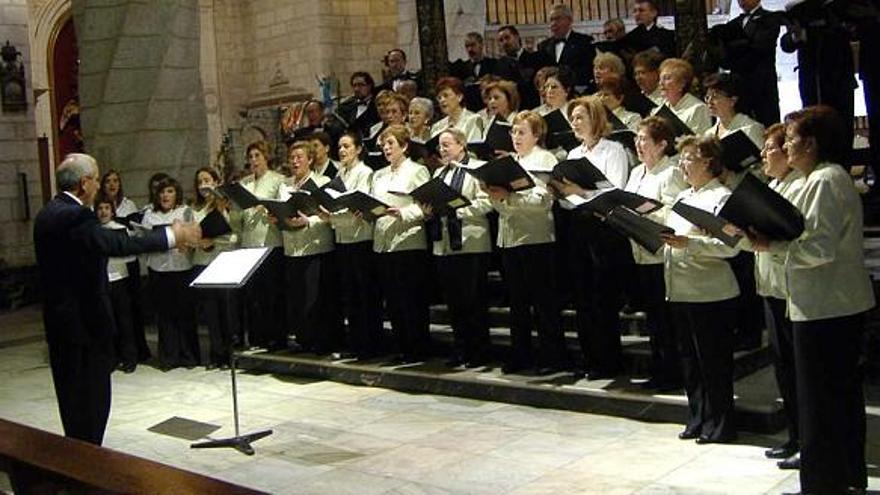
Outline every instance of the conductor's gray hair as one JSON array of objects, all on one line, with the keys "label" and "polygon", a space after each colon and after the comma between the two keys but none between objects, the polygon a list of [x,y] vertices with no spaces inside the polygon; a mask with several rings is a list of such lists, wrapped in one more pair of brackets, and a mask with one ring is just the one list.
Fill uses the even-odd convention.
[{"label": "conductor's gray hair", "polygon": [[66,156],[56,170],[55,174],[56,184],[59,191],[75,191],[78,187],[81,180],[85,177],[93,177],[97,179],[98,168],[96,160],[89,155],[80,153],[71,153]]},{"label": "conductor's gray hair", "polygon": [[410,102],[410,106],[415,106],[419,107],[424,111],[427,117],[429,124],[433,118],[434,114],[434,107],[432,101],[426,98],[422,97],[414,97]]}]

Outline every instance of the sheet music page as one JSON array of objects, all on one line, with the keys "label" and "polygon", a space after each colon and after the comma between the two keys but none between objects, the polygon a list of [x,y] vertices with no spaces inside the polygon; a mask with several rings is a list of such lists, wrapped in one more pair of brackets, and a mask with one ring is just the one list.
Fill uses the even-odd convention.
[{"label": "sheet music page", "polygon": [[271,248],[246,248],[220,253],[191,284],[191,286],[222,285],[237,285],[241,284],[254,267],[267,252]]}]

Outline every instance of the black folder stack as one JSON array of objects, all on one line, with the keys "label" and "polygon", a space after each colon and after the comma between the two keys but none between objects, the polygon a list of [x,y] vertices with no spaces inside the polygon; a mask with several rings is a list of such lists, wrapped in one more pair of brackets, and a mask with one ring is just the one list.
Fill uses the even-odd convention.
[{"label": "black folder stack", "polygon": [[735,247],[741,239],[742,235],[729,235],[724,229],[730,222],[705,210],[687,204],[681,200],[673,206],[672,210],[696,226],[704,230],[730,247]]},{"label": "black folder stack", "polygon": [[568,151],[570,151],[580,145],[581,141],[577,137],[572,129],[570,124],[560,109],[556,109],[543,117],[547,125],[546,149],[554,149],[560,147]]},{"label": "black folder stack", "polygon": [[231,232],[231,227],[221,212],[213,208],[200,222],[200,226],[203,238],[215,238]]},{"label": "black folder stack", "polygon": [[591,190],[610,188],[612,183],[586,158],[564,160],[556,164],[552,173],[553,178],[559,181],[566,179],[576,184],[584,189]]},{"label": "black folder stack", "polygon": [[605,217],[606,223],[621,234],[629,238],[650,252],[655,253],[661,249],[664,244],[660,234],[670,234],[674,233],[673,229],[638,214],[630,209],[623,206],[618,206],[610,210],[610,211]]}]

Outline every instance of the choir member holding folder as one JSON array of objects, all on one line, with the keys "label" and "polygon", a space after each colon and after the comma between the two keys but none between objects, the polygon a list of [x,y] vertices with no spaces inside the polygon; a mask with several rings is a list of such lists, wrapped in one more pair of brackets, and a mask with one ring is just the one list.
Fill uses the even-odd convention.
[{"label": "choir member holding folder", "polygon": [[709,110],[710,115],[716,118],[716,122],[705,133],[721,139],[739,130],[743,131],[759,149],[764,143],[763,135],[765,127],[760,123],[753,120],[745,114],[737,111],[740,96],[738,79],[730,73],[720,73],[707,76],[703,83],[706,90],[705,100]]},{"label": "choir member holding folder", "polygon": [[534,186],[517,192],[499,185],[485,185],[493,206],[499,212],[499,228],[497,244],[501,249],[503,271],[509,294],[511,317],[511,354],[502,370],[507,373],[528,369],[534,364],[531,344],[532,308],[536,317],[540,344],[539,364],[548,371],[565,367],[567,362],[561,325],[559,302],[556,297],[556,275],[553,244],[555,240],[554,222],[551,210],[553,199],[545,181],[540,178],[551,171],[557,159],[539,145],[546,131],[544,120],[535,112],[525,111],[515,115],[513,122],[512,136],[515,152],[514,158],[525,169]]},{"label": "choir member holding folder", "polygon": [[[285,261],[285,290],[287,314],[287,328],[295,334],[300,350],[324,354],[337,350],[341,347],[341,322],[332,302],[335,291],[332,257],[334,235],[329,223],[318,215],[316,211],[308,212],[298,209],[292,216],[276,219],[279,224],[283,222],[282,238]],[[292,144],[288,151],[288,163],[292,173],[279,188],[277,200],[287,201],[294,195],[309,195],[309,188],[322,186],[330,181],[328,177],[312,172],[311,167],[315,159],[315,150],[309,142],[299,141]]]},{"label": "choir member holding folder", "polygon": [[[240,230],[241,210],[230,210],[227,199],[219,197],[216,193],[216,189],[221,184],[219,174],[213,168],[204,167],[197,170],[194,179],[195,196],[191,205],[194,220],[201,223],[203,236],[192,256],[195,278],[222,252],[236,249],[238,245],[238,236],[236,231]],[[232,336],[237,335],[240,322],[238,299],[230,295],[230,291],[200,291],[195,295],[199,300],[199,306],[206,321],[209,337],[209,354],[206,361],[206,369],[229,367],[232,348]]]},{"label": "choir member holding folder", "polygon": [[[188,286],[192,279],[192,263],[189,252],[178,247],[162,252],[147,254],[147,263],[153,299],[157,315],[159,361],[162,367],[167,369],[183,366],[187,367],[198,366],[200,359],[200,351],[198,342],[194,299]],[[177,179],[167,178],[157,184],[157,194],[151,210],[144,214],[143,225],[148,228],[170,225],[175,221],[189,222],[193,220],[192,210],[183,203],[182,189]]]},{"label": "choir member holding folder", "polygon": [[410,135],[404,125],[390,125],[379,137],[384,155],[390,164],[374,173],[370,193],[378,199],[391,206],[375,222],[373,245],[374,252],[378,254],[380,278],[387,309],[400,355],[395,360],[401,363],[417,362],[426,351],[429,343],[428,278],[428,264],[426,236],[423,224],[423,212],[410,196],[395,193],[407,193],[430,180],[430,174],[426,168],[410,160],[406,154]]},{"label": "choir member holding folder", "polygon": [[[588,379],[601,379],[613,377],[622,370],[622,349],[620,335],[619,311],[623,305],[623,278],[627,277],[632,265],[628,241],[591,213],[573,216],[570,226],[570,258],[572,263],[578,335],[585,362],[584,370]],[[628,175],[628,157],[622,145],[605,138],[611,130],[604,105],[597,96],[574,99],[570,107],[570,118],[576,134],[583,143],[569,153],[569,160],[585,159],[605,177],[604,184],[580,185],[570,180],[554,181],[554,187],[563,195],[591,195],[590,189],[615,187],[621,189],[625,187]]]},{"label": "choir member holding folder", "polygon": [[[642,386],[649,389],[668,390],[676,388],[681,385],[681,372],[677,340],[666,300],[666,290],[664,276],[663,251],[652,252],[631,240],[633,257],[635,261],[639,292],[636,296],[647,314],[647,327],[650,333],[651,357],[651,379]],[[680,169],[668,155],[673,148],[674,133],[665,119],[652,116],[639,123],[636,145],[641,164],[632,170],[625,189],[642,196],[660,201],[664,206],[646,216],[664,225],[677,195],[688,187]]]},{"label": "choir member holding folder", "polygon": [[[277,349],[286,347],[286,330],[283,324],[285,315],[283,291],[276,290],[283,285],[283,255],[281,251],[281,235],[278,227],[270,222],[267,208],[258,205],[244,209],[242,213],[241,247],[245,248],[264,247],[270,248],[270,254],[264,262],[259,276],[250,282],[245,294],[245,311],[247,311],[248,333],[250,344]],[[269,155],[268,145],[262,140],[247,145],[246,156],[251,173],[241,179],[239,183],[242,187],[258,199],[274,199],[278,197],[278,191],[284,179],[283,175],[270,169],[268,161]]]},{"label": "choir member holding folder", "polygon": [[[780,446],[765,451],[766,457],[774,459],[782,459],[780,466],[796,467],[799,444],[798,411],[793,333],[791,320],[786,312],[786,300],[788,296],[788,290],[785,272],[785,254],[766,252],[755,253],[755,275],[757,292],[763,300],[770,345],[774,355],[774,368],[777,384],[782,398],[787,422],[788,440]],[[788,158],[783,148],[785,136],[785,128],[783,124],[774,124],[765,133],[766,137],[763,149],[761,154],[764,162],[763,172],[772,179],[769,186],[792,203],[799,194],[804,182],[804,177],[802,173],[791,168],[788,163]]]},{"label": "choir member holding folder", "polygon": [[661,104],[652,110],[652,114],[657,114],[665,107],[688,127],[693,134],[702,134],[712,126],[708,106],[698,98],[689,92],[690,86],[694,76],[692,64],[682,59],[670,58],[663,61],[660,66],[660,75],[659,86],[664,98]]},{"label": "choir member holding folder", "polygon": [[480,140],[483,135],[483,122],[479,115],[469,110],[462,105],[464,97],[464,86],[460,79],[453,77],[443,77],[436,82],[436,97],[439,108],[444,117],[437,121],[431,128],[431,138],[435,137],[448,128],[455,128],[464,133],[468,141]]},{"label": "choir member holding folder", "polygon": [[[443,165],[434,172],[434,180],[440,180],[471,203],[458,208],[447,205],[442,209],[421,203],[422,208],[429,217],[426,227],[430,238],[433,242],[433,251],[444,294],[449,308],[454,336],[454,350],[448,364],[454,367],[463,365],[467,367],[478,366],[486,361],[489,348],[489,330],[487,292],[488,257],[491,250],[491,238],[487,214],[492,208],[488,195],[480,189],[478,181],[461,166],[479,165],[478,160],[469,158],[466,149],[466,135],[458,129],[448,129],[440,133],[439,140],[440,157]],[[460,200],[456,205],[465,204]]]},{"label": "choir member holding folder", "polygon": [[[373,249],[373,224],[365,220],[362,213],[347,208],[331,213],[325,211],[322,213],[330,222],[335,234],[335,257],[334,262],[338,276],[340,297],[343,303],[343,313],[348,323],[348,350],[360,359],[368,359],[378,353],[382,338],[381,296],[377,289],[378,277]],[[359,133],[346,133],[339,139],[339,150],[340,164],[336,179],[342,181],[346,190],[369,193],[373,171],[360,160],[363,149]]]},{"label": "choir member holding folder", "polygon": [[[731,442],[736,439],[733,390],[733,339],[732,324],[735,299],[739,292],[736,279],[726,260],[739,251],[706,233],[673,210],[666,222],[676,233],[663,235],[666,245],[664,253],[666,291],[675,327],[680,339],[683,375],[689,410],[686,429],[679,434],[680,439],[695,439],[699,444]],[[709,213],[717,213],[731,193],[718,179],[722,171],[720,144],[716,138],[688,136],[679,143],[680,165],[690,187],[679,194],[676,200]]]},{"label": "choir member holding folder", "polygon": [[865,456],[865,404],[862,386],[863,374],[861,366],[865,312],[872,308],[875,302],[870,279],[864,264],[862,205],[850,175],[839,164],[847,151],[846,128],[838,113],[830,107],[816,105],[786,116],[786,137],[784,146],[790,166],[806,176],[802,188],[795,198],[795,204],[805,217],[805,231],[794,241],[767,241],[759,236],[753,240],[757,249],[785,255],[785,271],[788,284],[787,311],[793,325],[795,366],[799,415],[801,492],[806,493],[863,493],[867,483]]}]

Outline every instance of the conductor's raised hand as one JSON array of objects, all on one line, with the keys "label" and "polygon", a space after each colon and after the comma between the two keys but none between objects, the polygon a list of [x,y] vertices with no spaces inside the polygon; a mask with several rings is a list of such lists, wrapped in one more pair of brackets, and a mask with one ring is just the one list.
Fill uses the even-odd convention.
[{"label": "conductor's raised hand", "polygon": [[202,232],[199,224],[195,222],[182,222],[178,220],[175,220],[170,227],[174,235],[177,247],[193,248],[198,246],[199,242],[202,238]]}]

